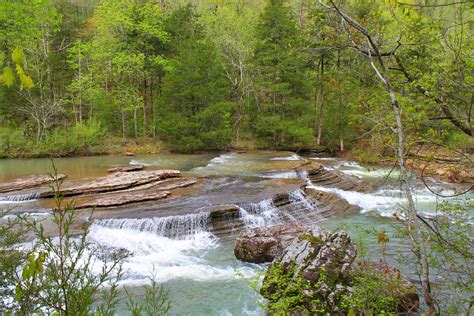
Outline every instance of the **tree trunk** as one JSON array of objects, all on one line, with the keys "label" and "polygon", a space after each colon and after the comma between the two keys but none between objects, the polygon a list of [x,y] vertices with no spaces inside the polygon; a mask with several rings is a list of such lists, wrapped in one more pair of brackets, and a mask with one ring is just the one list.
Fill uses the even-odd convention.
[{"label": "tree trunk", "polygon": [[321,145],[322,132],[324,119],[323,120],[324,110],[324,55],[321,55],[320,66],[320,70],[319,95],[318,99],[319,103],[319,112],[318,116],[317,133],[317,139],[316,141],[317,145]]},{"label": "tree trunk", "polygon": [[[429,276],[430,272],[425,242],[421,229],[422,222],[418,217],[410,185],[410,178],[405,167],[405,146],[404,133],[399,104],[388,76],[387,69],[383,60],[379,47],[375,42],[368,31],[353,19],[340,10],[333,0],[329,0],[332,6],[328,6],[321,0],[318,2],[325,7],[335,11],[342,19],[359,32],[366,38],[368,44],[367,51],[362,51],[362,48],[358,50],[369,57],[370,63],[377,77],[383,85],[389,97],[392,110],[396,120],[397,150],[398,165],[400,169],[400,178],[401,190],[407,201],[407,229],[412,242],[411,249],[417,258],[422,270],[420,274],[425,302],[428,307],[428,315],[438,315],[436,301],[431,292],[431,284]],[[378,64],[378,68],[375,62],[375,60]]]}]

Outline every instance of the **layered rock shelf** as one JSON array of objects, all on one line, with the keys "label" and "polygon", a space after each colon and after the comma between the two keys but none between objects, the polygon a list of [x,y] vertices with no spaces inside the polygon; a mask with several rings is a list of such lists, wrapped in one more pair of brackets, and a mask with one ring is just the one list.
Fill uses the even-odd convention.
[{"label": "layered rock shelf", "polygon": [[[114,173],[110,175],[98,178],[92,181],[84,182],[78,184],[74,183],[65,184],[57,193],[61,194],[64,196],[72,196],[115,191],[127,189],[147,184],[168,178],[180,176],[180,171],[174,170],[155,170],[151,171],[146,171],[126,172]],[[40,197],[45,198],[54,196],[55,192],[53,190],[49,190],[40,193]]]},{"label": "layered rock shelf", "polygon": [[103,196],[101,195],[89,198],[85,198],[81,200],[81,203],[75,205],[75,209],[94,208],[99,208],[117,206],[140,202],[157,200],[165,198],[171,194],[169,191],[160,191],[156,192],[142,192],[120,193],[115,193]]},{"label": "layered rock shelf", "polygon": [[307,175],[314,185],[326,186],[327,187],[332,187],[344,190],[362,192],[367,192],[372,189],[369,184],[354,176],[345,174],[338,171],[326,169],[322,164],[312,162],[299,167],[295,169],[298,173]]},{"label": "layered rock shelf", "polygon": [[66,176],[62,174],[58,174],[56,177],[49,175],[35,175],[18,178],[8,182],[0,184],[0,193],[12,192],[13,191],[18,191],[37,187],[54,182],[56,180],[63,180]]}]

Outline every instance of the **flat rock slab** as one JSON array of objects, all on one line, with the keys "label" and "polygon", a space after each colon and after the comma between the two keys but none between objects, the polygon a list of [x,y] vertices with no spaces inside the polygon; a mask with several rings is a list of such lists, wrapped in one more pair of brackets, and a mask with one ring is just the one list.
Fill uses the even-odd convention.
[{"label": "flat rock slab", "polygon": [[[176,170],[154,170],[150,171],[122,172],[98,178],[92,181],[66,185],[60,189],[59,193],[65,196],[69,196],[99,193],[128,189],[134,187],[169,178],[180,176],[180,171]],[[54,192],[52,190],[40,193],[41,198],[45,198],[54,196]]]},{"label": "flat rock slab", "polygon": [[82,199],[80,204],[76,204],[75,209],[93,208],[98,208],[118,206],[134,203],[140,202],[147,201],[159,200],[167,197],[171,193],[168,191],[160,191],[156,192],[138,192],[116,193],[98,196],[87,198]]},{"label": "flat rock slab", "polygon": [[145,165],[141,164],[130,164],[132,165],[119,166],[111,168],[110,167],[107,171],[110,173],[122,172],[126,172],[139,171],[144,169],[145,167]]},{"label": "flat rock slab", "polygon": [[66,176],[62,174],[58,174],[55,178],[50,175],[35,175],[18,178],[8,182],[0,184],[0,193],[15,191],[31,188],[43,185],[54,182],[56,178],[58,180],[64,179]]}]

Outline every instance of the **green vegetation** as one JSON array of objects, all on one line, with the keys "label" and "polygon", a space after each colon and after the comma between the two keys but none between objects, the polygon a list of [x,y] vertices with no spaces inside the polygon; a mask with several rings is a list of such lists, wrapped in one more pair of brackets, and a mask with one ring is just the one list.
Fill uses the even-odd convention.
[{"label": "green vegetation", "polygon": [[[387,110],[388,100],[369,62],[365,40],[317,1],[295,0],[242,1],[198,0],[191,4],[184,0],[168,2],[151,0],[129,1],[99,1],[39,0],[34,2],[4,1],[0,6],[0,62],[2,67],[0,93],[0,157],[95,154],[110,150],[102,143],[112,140],[145,144],[162,143],[161,149],[186,152],[220,149],[232,146],[293,149],[323,146],[338,150],[354,149],[355,156],[367,162],[376,162],[395,151],[394,116]],[[468,25],[472,4],[447,0],[444,6],[425,6],[423,1],[347,1],[340,6],[346,13],[374,33],[401,109],[408,146],[419,140],[440,142],[465,149],[472,141],[472,40],[472,32]]]},{"label": "green vegetation", "polygon": [[362,263],[363,269],[357,270],[351,275],[350,280],[337,280],[321,268],[317,282],[313,285],[299,273],[294,271],[294,267],[284,267],[280,264],[273,264],[266,274],[261,291],[269,301],[265,308],[274,315],[287,315],[291,314],[306,315],[333,313],[372,315],[379,315],[383,314],[392,315],[396,314],[401,294],[395,295],[404,287],[395,280],[391,280],[385,276],[378,273]]},{"label": "green vegetation", "polygon": [[[120,294],[119,282],[122,276],[121,264],[129,254],[114,250],[103,262],[98,260],[101,249],[89,241],[88,236],[93,221],[91,213],[86,219],[81,219],[74,210],[74,202],[65,203],[63,197],[59,193],[62,181],[58,180],[53,183],[55,206],[50,223],[26,215],[12,216],[5,221],[0,222],[0,266],[1,270],[0,291],[0,312],[27,315],[34,314],[75,315],[114,315],[119,304]],[[171,307],[167,291],[150,275],[151,285],[144,286],[144,297],[139,302],[124,290],[128,297],[127,310],[134,315],[166,315]],[[57,178],[56,170],[53,178]],[[3,211],[0,215],[5,215]]]}]

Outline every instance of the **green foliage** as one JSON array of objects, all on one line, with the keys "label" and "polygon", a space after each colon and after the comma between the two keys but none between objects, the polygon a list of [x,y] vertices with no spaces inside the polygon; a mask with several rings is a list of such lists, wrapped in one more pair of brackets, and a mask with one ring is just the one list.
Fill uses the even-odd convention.
[{"label": "green foliage", "polygon": [[[63,180],[55,180],[51,186],[55,193],[54,199],[55,205],[51,222],[54,234],[46,231],[44,220],[38,220],[27,215],[21,215],[0,221],[0,245],[1,249],[0,264],[0,292],[2,296],[0,303],[0,312],[20,314],[24,315],[46,313],[56,315],[114,315],[119,301],[118,281],[122,278],[121,262],[126,258],[126,254],[115,252],[104,262],[97,260],[100,249],[90,243],[88,236],[92,222],[92,213],[85,219],[79,219],[74,208],[74,202],[65,202],[60,192]],[[131,305],[140,309],[138,314],[155,315],[165,315],[170,311],[171,305],[166,290],[151,277],[151,285],[144,287],[144,297],[139,301],[129,300]],[[32,237],[31,248],[25,246],[26,231]],[[57,179],[58,173],[53,164],[54,173],[50,176]],[[3,217],[7,212],[1,212]]]},{"label": "green foliage", "polygon": [[265,147],[275,147],[285,148],[311,145],[314,136],[310,117],[307,113],[310,111],[307,86],[308,82],[303,79],[306,71],[306,66],[301,47],[301,32],[295,20],[283,1],[277,0],[271,0],[261,14],[256,33],[257,42],[254,53],[254,66],[257,74],[255,84],[258,95],[257,103],[254,110],[253,128],[257,137]]},{"label": "green foliage", "polygon": [[159,118],[157,125],[160,133],[171,149],[186,152],[210,149],[221,149],[228,145],[232,138],[232,131],[231,120],[233,104],[226,101],[230,92],[216,54],[214,45],[204,35],[191,6],[186,6],[175,11],[170,18],[169,25],[174,30],[179,30],[175,38],[170,44],[176,55],[171,64],[173,70],[166,75],[161,97],[159,99]]},{"label": "green foliage", "polygon": [[0,127],[0,157],[17,157],[40,156],[57,156],[84,155],[91,154],[94,148],[101,144],[104,136],[105,132],[100,123],[93,121],[91,123],[77,124],[68,129],[64,128],[58,128],[53,130],[45,136],[45,140],[37,144],[28,139],[25,131],[17,128],[5,127]]},{"label": "green foliage", "polygon": [[[316,1],[239,1],[203,0],[190,4],[186,1],[164,2],[150,1],[61,1],[40,0],[31,2],[3,1],[0,8],[0,82],[0,122],[22,131],[29,153],[44,155],[43,151],[31,147],[49,148],[58,129],[96,120],[103,126],[108,138],[135,138],[135,142],[151,138],[163,139],[172,150],[189,151],[223,148],[231,143],[270,148],[293,149],[312,146],[320,124],[322,145],[333,149],[356,148],[355,156],[367,162],[376,162],[382,157],[391,154],[396,144],[393,129],[395,122],[382,87],[374,75],[365,55],[345,48],[355,45],[360,48],[366,44],[361,37],[345,27]],[[414,7],[391,1],[360,1],[348,0],[340,7],[372,32],[383,51],[389,51],[401,43],[392,57],[383,55],[401,110],[407,142],[425,139],[451,144],[467,151],[472,145],[469,137],[451,122],[453,117],[470,129],[472,72],[470,30],[467,22],[472,6],[464,3],[435,7]],[[372,158],[362,150],[368,148],[377,154]],[[410,78],[404,74],[397,60],[401,62]],[[65,142],[59,142],[70,153]],[[7,156],[16,156],[11,149]]]}]

